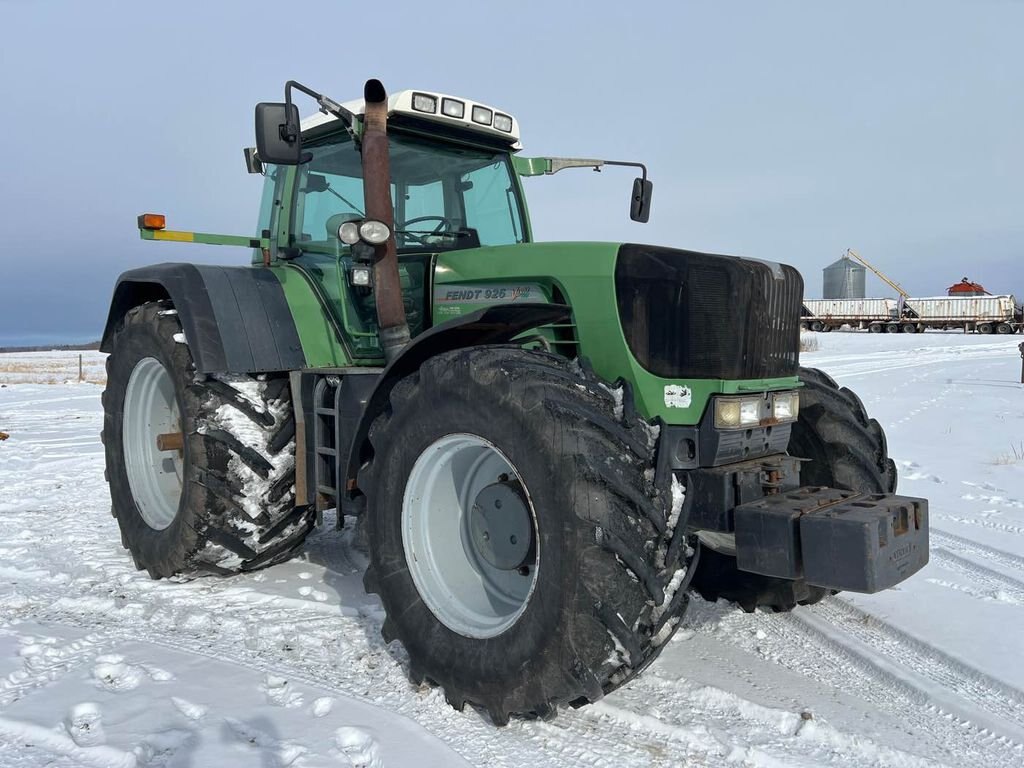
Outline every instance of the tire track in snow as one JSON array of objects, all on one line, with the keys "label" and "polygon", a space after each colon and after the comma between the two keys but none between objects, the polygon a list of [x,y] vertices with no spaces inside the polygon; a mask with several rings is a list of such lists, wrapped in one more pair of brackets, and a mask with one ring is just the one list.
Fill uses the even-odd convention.
[{"label": "tire track in snow", "polygon": [[[981,598],[989,598],[1019,605],[1024,605],[1024,581],[1006,575],[971,561],[944,548],[933,547],[930,551],[932,562],[967,577],[988,592],[974,596]],[[953,585],[942,582],[946,586]]]},{"label": "tire track in snow", "polygon": [[[379,636],[379,621],[339,614],[333,620],[321,615],[311,617],[290,606],[276,613],[253,612],[249,603],[239,604],[221,594],[176,595],[164,602],[157,591],[145,593],[145,614],[134,614],[129,604],[141,596],[131,595],[125,609],[112,609],[112,600],[86,588],[82,594],[27,582],[22,585],[18,608],[6,607],[8,617],[45,624],[81,627],[109,642],[142,642],[295,680],[315,688],[363,700],[415,720],[472,763],[514,767],[531,763],[541,765],[605,765],[614,757],[616,764],[674,766],[696,759],[710,765],[720,764],[726,755],[717,739],[700,737],[700,730],[680,730],[672,744],[666,744],[661,729],[638,727],[634,722],[604,722],[598,730],[584,713],[563,709],[554,723],[517,720],[499,733],[483,715],[456,712],[448,706],[440,689],[413,689],[404,672],[404,651],[387,647]],[[193,623],[192,616],[209,613],[210,602],[219,600],[218,615]],[[701,714],[692,713],[697,723]]]},{"label": "tire track in snow", "polygon": [[[776,663],[824,686],[840,689],[863,700],[911,730],[929,735],[929,740],[948,751],[945,761],[960,768],[990,768],[994,765],[1016,765],[1024,762],[1024,733],[1014,734],[1019,728],[999,728],[986,717],[958,704],[956,696],[935,697],[935,686],[923,686],[916,677],[812,613],[814,609],[839,600],[831,597],[817,606],[800,608],[789,614],[758,613],[753,615],[696,601],[697,609],[684,628],[705,632],[697,622],[710,611],[726,611],[714,633],[716,637]],[[759,631],[755,637],[750,634],[755,627]]]},{"label": "tire track in snow", "polygon": [[[946,654],[940,650],[882,620],[839,599],[824,601],[809,611],[793,615],[797,620],[826,633],[840,631],[844,637],[853,639],[871,653],[886,659],[899,676],[911,673],[922,682],[909,681],[935,699],[937,703],[954,711],[961,709],[964,716],[997,733],[1002,733],[1016,742],[1024,743],[1024,692],[991,677]],[[973,706],[963,707],[963,702]]]},{"label": "tire track in snow", "polygon": [[[820,766],[824,755],[843,756],[843,765],[870,766],[880,765],[911,766],[921,762],[909,752],[901,763],[898,750],[876,744],[863,734],[843,732],[823,724],[821,733],[786,732],[763,743],[774,714],[722,690],[709,699],[664,690],[655,700],[644,693],[651,688],[622,689],[607,707],[564,710],[554,723],[519,721],[500,733],[482,719],[449,710],[439,689],[413,691],[405,679],[402,650],[387,649],[376,635],[378,624],[370,607],[359,611],[360,615],[312,616],[292,604],[252,612],[248,594],[215,589],[173,590],[165,597],[159,589],[135,593],[133,582],[122,586],[129,593],[121,611],[111,610],[111,597],[100,597],[92,586],[83,585],[80,592],[27,581],[20,594],[31,599],[17,611],[32,621],[86,628],[107,642],[141,641],[196,656],[239,664],[347,696],[370,697],[373,703],[417,720],[472,762],[485,756],[466,744],[509,742],[498,761],[493,751],[484,750],[492,765],[520,765],[530,761],[546,765],[606,764],[612,755],[621,765],[721,764],[740,749],[751,767],[777,765],[781,754],[791,763]],[[191,621],[210,600],[218,602],[218,617],[198,623]],[[655,718],[647,710],[656,699],[661,713]],[[145,613],[136,613],[133,607],[141,597],[145,602]],[[359,647],[353,648],[353,629],[358,629]],[[730,712],[722,713],[722,701],[729,701]],[[724,739],[715,726],[724,726],[728,736]],[[789,712],[777,716],[791,719],[799,716]],[[884,764],[875,758],[884,752]]]},{"label": "tire track in snow", "polygon": [[934,513],[934,517],[944,520],[960,524],[980,527],[986,529],[1013,535],[1024,535],[1024,526],[1017,526],[986,519],[982,519],[939,513]]},{"label": "tire track in snow", "polygon": [[56,646],[49,644],[44,637],[35,642],[32,636],[22,635],[12,629],[4,629],[2,634],[18,637],[21,642],[20,656],[22,665],[0,681],[0,709],[23,698],[33,690],[47,686],[61,678],[74,668],[91,660],[104,650],[103,638],[93,633],[66,645]]},{"label": "tire track in snow", "polygon": [[984,544],[944,531],[934,528],[930,528],[929,535],[933,544],[941,544],[948,550],[959,555],[971,555],[990,563],[996,564],[1024,575],[1024,558]]}]

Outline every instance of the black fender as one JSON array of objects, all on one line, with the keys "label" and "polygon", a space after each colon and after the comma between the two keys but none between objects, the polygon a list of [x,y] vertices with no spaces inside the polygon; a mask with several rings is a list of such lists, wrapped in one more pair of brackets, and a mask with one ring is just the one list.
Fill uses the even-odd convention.
[{"label": "black fender", "polygon": [[124,314],[133,307],[148,301],[168,299],[177,312],[198,373],[248,373],[295,370],[305,367],[306,363],[296,327],[280,282],[269,270],[255,267],[230,267],[184,263],[164,263],[127,271],[118,277],[100,347],[103,352],[111,352],[111,336]]},{"label": "black fender", "polygon": [[572,308],[564,304],[523,303],[492,305],[435,326],[419,335],[383,370],[368,400],[353,435],[345,476],[347,495],[350,500],[362,495],[358,489],[358,472],[369,456],[368,432],[373,421],[386,406],[391,389],[397,381],[414,372],[428,359],[445,352],[470,346],[507,343],[526,331],[545,325],[569,320]]}]

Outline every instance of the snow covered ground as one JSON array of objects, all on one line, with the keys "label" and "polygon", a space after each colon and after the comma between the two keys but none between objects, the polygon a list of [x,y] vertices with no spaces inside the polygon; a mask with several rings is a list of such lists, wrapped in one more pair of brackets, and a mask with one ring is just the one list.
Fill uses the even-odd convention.
[{"label": "snow covered ground", "polygon": [[80,374],[79,363],[79,356],[82,360],[81,375],[83,381],[98,384],[105,383],[106,375],[104,361],[106,356],[94,351],[77,352],[69,351],[39,351],[35,352],[0,353],[0,383],[41,383],[54,384],[78,382]]},{"label": "snow covered ground", "polygon": [[[1016,336],[818,334],[819,349],[803,357],[855,390],[887,429],[891,454],[901,467],[900,491],[931,500],[932,552],[930,565],[901,588],[873,596],[843,595],[787,615],[753,614],[695,600],[683,627],[661,657],[641,678],[592,707],[561,713],[552,723],[516,721],[500,730],[472,710],[456,714],[437,691],[408,684],[400,646],[385,647],[379,636],[381,606],[360,587],[364,560],[344,534],[326,526],[311,538],[304,557],[251,576],[154,583],[135,569],[120,544],[103,477],[99,384],[26,384],[23,370],[0,369],[0,430],[11,436],[0,444],[0,766],[390,766],[825,766],[1021,766],[1024,762],[1024,406]],[[92,370],[102,371],[102,355],[86,353]],[[44,353],[73,359],[73,380],[77,379],[77,353]]]}]

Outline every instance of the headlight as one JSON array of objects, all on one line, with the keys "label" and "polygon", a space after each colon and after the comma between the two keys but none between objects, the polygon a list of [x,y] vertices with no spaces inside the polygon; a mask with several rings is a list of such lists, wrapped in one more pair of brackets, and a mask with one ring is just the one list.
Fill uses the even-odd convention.
[{"label": "headlight", "polygon": [[740,402],[740,424],[744,426],[755,425],[759,423],[761,419],[761,401],[759,400],[745,400]]},{"label": "headlight", "polygon": [[381,222],[373,220],[367,220],[360,224],[358,230],[359,236],[366,242],[376,245],[384,242],[389,238],[391,233],[389,227],[385,224]]},{"label": "headlight", "polygon": [[747,427],[759,425],[761,419],[763,396],[751,397],[715,398],[715,426],[724,429]]},{"label": "headlight", "polygon": [[359,226],[358,222],[348,221],[339,226],[338,235],[339,239],[346,245],[353,245],[358,242],[360,238],[359,231]]},{"label": "headlight", "polygon": [[773,415],[776,420],[781,421],[796,421],[799,411],[799,392],[785,392],[783,393],[776,393],[773,397]]},{"label": "headlight", "polygon": [[720,397],[714,398],[714,426],[720,429],[735,429],[752,427],[764,424],[792,422],[796,420],[799,410],[799,393],[794,391],[744,396]]},{"label": "headlight", "polygon": [[740,422],[740,404],[738,400],[717,399],[715,402],[715,426],[721,428],[727,428],[739,426]]},{"label": "headlight", "polygon": [[510,116],[500,113],[495,113],[493,120],[493,127],[504,132],[512,133],[513,121]]}]

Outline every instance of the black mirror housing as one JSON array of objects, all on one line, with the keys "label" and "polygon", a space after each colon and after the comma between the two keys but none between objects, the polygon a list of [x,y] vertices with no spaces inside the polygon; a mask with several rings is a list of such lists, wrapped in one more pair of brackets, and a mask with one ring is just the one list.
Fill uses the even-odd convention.
[{"label": "black mirror housing", "polygon": [[298,165],[302,160],[301,139],[298,108],[294,104],[278,103],[258,103],[255,109],[255,131],[258,157],[262,163],[281,165]]},{"label": "black mirror housing", "polygon": [[634,221],[642,223],[647,223],[649,219],[651,199],[653,192],[653,184],[645,178],[636,178],[634,181],[631,201],[630,218]]}]

